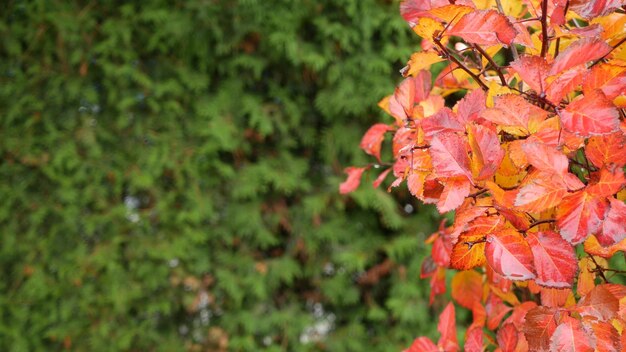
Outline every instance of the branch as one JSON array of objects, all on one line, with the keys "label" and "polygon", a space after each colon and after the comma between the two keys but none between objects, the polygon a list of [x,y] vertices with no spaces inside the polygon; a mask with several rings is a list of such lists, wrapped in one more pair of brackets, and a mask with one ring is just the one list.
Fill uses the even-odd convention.
[{"label": "branch", "polygon": [[594,255],[589,255],[589,256],[593,262],[595,264],[596,268],[594,271],[598,273],[600,276],[605,282],[605,283],[609,283],[609,281],[604,274],[604,272],[605,268],[604,268],[598,264],[593,256]]},{"label": "branch", "polygon": [[508,87],[508,85],[504,76],[502,72],[502,68],[489,56],[487,52],[478,45],[472,45],[479,51],[481,55],[487,59],[490,64],[496,71],[500,79],[502,86]]},{"label": "branch", "polygon": [[541,6],[542,6],[541,24],[542,26],[542,40],[541,57],[545,57],[548,51],[549,45],[548,34],[547,13],[547,9],[548,1],[546,0],[542,0]]},{"label": "branch", "polygon": [[541,225],[541,224],[552,223],[556,222],[556,220],[554,219],[543,219],[545,220],[540,220],[536,221],[529,225],[528,229],[526,231],[534,227]]},{"label": "branch", "polygon": [[488,86],[475,74],[466,66],[456,58],[452,55],[450,55],[449,51],[442,44],[440,38],[436,37],[433,37],[433,42],[438,46],[441,51],[441,53],[444,57],[444,58],[449,60],[455,63],[462,69],[468,73],[481,87],[484,91],[488,91]]}]

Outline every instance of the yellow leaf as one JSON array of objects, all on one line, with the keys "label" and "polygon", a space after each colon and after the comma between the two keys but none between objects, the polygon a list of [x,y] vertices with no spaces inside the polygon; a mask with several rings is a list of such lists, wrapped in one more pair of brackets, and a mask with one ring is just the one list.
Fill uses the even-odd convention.
[{"label": "yellow leaf", "polygon": [[437,53],[431,51],[429,52],[417,52],[412,54],[410,59],[407,64],[408,68],[407,75],[415,76],[419,71],[426,69],[430,69],[430,66],[436,63],[443,61],[444,59],[440,57]]},{"label": "yellow leaf", "polygon": [[438,18],[447,23],[456,23],[462,17],[468,13],[476,10],[468,6],[460,5],[446,5],[446,6],[435,8],[427,11],[432,15]]},{"label": "yellow leaf", "polygon": [[488,84],[488,92],[486,102],[487,107],[491,108],[494,107],[494,103],[493,98],[498,95],[508,94],[512,92],[511,91],[508,87],[500,85],[499,81],[490,81]]},{"label": "yellow leaf", "polygon": [[626,35],[626,31],[623,29],[626,28],[626,17],[622,14],[616,13],[612,13],[606,16],[596,18],[591,21],[591,24],[597,24],[601,25],[604,30],[601,34],[602,39],[606,40],[610,40],[620,38]]},{"label": "yellow leaf", "polygon": [[390,100],[391,96],[386,96],[378,102],[378,106],[388,114],[391,115],[391,113],[389,107],[389,98]]},{"label": "yellow leaf", "polygon": [[[413,27],[413,31],[421,37],[428,40],[432,40],[436,33],[441,33],[445,27],[441,23],[431,18],[424,17],[420,18],[416,25]],[[445,45],[445,43],[443,38],[441,43]]]},{"label": "yellow leaf", "polygon": [[[488,55],[492,58],[502,49],[502,45],[495,45],[490,47],[489,47],[485,50]],[[488,60],[484,57],[482,57],[482,63],[483,67],[486,67],[488,64]]]}]

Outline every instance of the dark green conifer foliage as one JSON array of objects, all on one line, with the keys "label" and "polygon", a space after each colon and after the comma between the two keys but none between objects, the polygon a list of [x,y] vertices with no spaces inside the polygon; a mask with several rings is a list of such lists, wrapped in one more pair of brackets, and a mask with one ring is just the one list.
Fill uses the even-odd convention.
[{"label": "dark green conifer foliage", "polygon": [[417,205],[401,190],[392,195],[366,186],[348,198],[337,193],[344,165],[372,162],[355,146],[367,126],[380,116],[375,103],[392,89],[398,73],[417,43],[398,13],[396,2],[380,0],[286,0],[92,1],[8,0],[0,13],[0,288],[0,344],[2,351],[182,351],[304,351],[308,350],[353,351],[400,350],[416,335],[434,329],[428,313],[426,284],[419,282],[421,242],[433,228],[430,209],[410,214],[397,204]]}]

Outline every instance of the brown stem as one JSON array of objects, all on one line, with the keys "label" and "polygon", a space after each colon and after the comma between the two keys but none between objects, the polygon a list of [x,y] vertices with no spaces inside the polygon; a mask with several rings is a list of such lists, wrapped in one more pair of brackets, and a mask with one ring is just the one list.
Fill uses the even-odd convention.
[{"label": "brown stem", "polygon": [[[516,60],[519,58],[519,54],[514,44],[512,42],[511,46],[511,50],[513,55],[514,60]],[[503,7],[501,3],[501,0],[496,0],[497,7],[500,13],[501,13],[505,15]]]},{"label": "brown stem", "polygon": [[549,45],[548,33],[547,14],[547,9],[548,1],[546,0],[542,0],[541,6],[542,6],[541,24],[542,26],[542,40],[541,57],[545,57],[548,51]]},{"label": "brown stem", "polygon": [[478,45],[474,45],[474,49],[475,47],[483,57],[485,57],[490,64],[496,71],[501,81],[502,86],[508,87],[508,85],[502,71],[502,68],[489,56],[487,52]]},{"label": "brown stem", "polygon": [[468,197],[475,198],[480,195],[485,193],[489,190],[485,189],[482,189],[478,191],[469,195],[468,196]]},{"label": "brown stem", "polygon": [[484,91],[488,91],[488,86],[475,74],[466,66],[456,58],[450,54],[446,47],[442,44],[440,39],[434,36],[433,42],[438,46],[445,58],[455,63],[462,69],[468,73],[481,87]]},{"label": "brown stem", "polygon": [[593,256],[594,255],[589,255],[589,256],[595,265],[596,267],[595,271],[596,271],[605,282],[605,283],[609,283],[609,281],[604,274],[604,270],[606,269],[599,265]]},{"label": "brown stem", "polygon": [[543,219],[545,220],[540,220],[536,221],[529,225],[528,229],[541,225],[541,224],[552,223],[556,222],[556,220],[554,219]]}]

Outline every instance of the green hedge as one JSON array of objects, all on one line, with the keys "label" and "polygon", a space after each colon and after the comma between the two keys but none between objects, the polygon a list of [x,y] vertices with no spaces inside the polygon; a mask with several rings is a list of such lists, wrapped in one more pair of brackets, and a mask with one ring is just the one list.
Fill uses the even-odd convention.
[{"label": "green hedge", "polygon": [[357,147],[361,134],[380,117],[376,104],[400,79],[398,72],[418,43],[398,13],[397,2],[378,0],[282,0],[98,1],[12,0],[0,12],[0,268],[0,345],[3,351],[222,351],[359,351],[398,350],[408,345],[416,334],[433,333],[435,328],[429,316],[427,283],[418,280],[424,239],[433,229],[434,211],[419,207],[403,189],[391,194],[365,186],[349,198],[336,192],[345,165],[370,162]]}]

